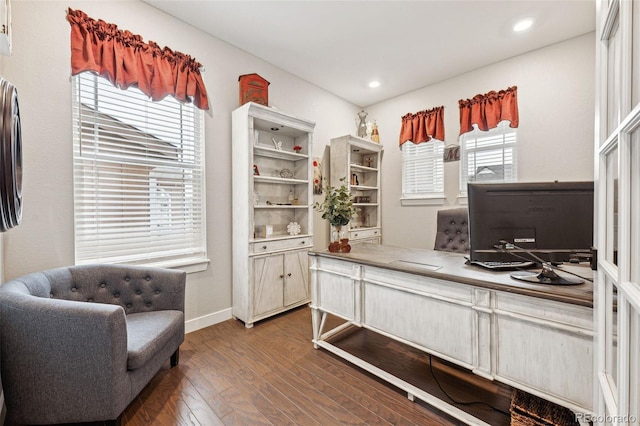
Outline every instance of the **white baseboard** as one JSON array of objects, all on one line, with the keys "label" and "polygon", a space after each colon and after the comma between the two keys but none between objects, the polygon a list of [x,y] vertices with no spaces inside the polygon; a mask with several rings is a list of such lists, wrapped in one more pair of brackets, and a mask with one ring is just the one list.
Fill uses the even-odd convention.
[{"label": "white baseboard", "polygon": [[233,309],[230,308],[190,320],[185,321],[185,332],[188,333],[222,322],[232,318],[232,310]]}]

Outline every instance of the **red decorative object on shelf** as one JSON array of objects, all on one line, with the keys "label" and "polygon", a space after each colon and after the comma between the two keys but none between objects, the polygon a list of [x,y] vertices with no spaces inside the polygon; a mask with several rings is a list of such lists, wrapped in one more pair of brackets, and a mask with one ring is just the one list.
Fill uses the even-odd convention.
[{"label": "red decorative object on shelf", "polygon": [[293,148],[293,150],[297,153],[302,150],[302,147],[298,145],[295,145]]},{"label": "red decorative object on shelf", "polygon": [[268,106],[268,90],[269,82],[257,74],[251,74],[241,75],[239,78],[239,101],[241,106],[248,102],[254,102],[263,105]]}]

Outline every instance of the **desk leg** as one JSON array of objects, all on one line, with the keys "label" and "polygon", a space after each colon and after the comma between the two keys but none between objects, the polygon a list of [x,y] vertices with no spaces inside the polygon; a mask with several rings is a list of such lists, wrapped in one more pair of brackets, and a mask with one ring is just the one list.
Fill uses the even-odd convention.
[{"label": "desk leg", "polygon": [[321,336],[325,321],[326,317],[326,313],[322,312],[316,307],[312,307],[312,312],[311,310],[312,318],[313,340],[314,349],[318,349],[318,342]]}]

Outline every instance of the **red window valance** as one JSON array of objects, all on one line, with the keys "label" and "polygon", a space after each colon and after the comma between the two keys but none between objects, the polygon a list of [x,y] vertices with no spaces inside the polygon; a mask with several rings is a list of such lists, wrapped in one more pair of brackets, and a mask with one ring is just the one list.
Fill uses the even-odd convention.
[{"label": "red window valance", "polygon": [[433,138],[444,141],[444,106],[440,106],[429,110],[420,111],[414,114],[409,113],[402,117],[402,123],[399,144],[400,146],[406,142],[410,141],[416,144],[429,141]]},{"label": "red window valance", "polygon": [[479,130],[486,131],[492,128],[496,128],[499,122],[506,120],[510,120],[510,127],[517,128],[519,123],[517,96],[517,87],[513,86],[499,92],[491,91],[485,94],[479,94],[473,97],[473,99],[459,100],[460,116],[460,135],[473,130],[473,124],[477,125]]},{"label": "red window valance", "polygon": [[71,26],[71,57],[72,75],[87,71],[92,71],[106,78],[113,84],[123,90],[131,86],[137,87],[154,101],[158,101],[170,94],[182,102],[193,102],[195,106],[205,110],[209,108],[207,94],[200,70],[201,65],[194,59],[188,55],[172,50],[167,47],[161,48],[154,42],[144,43],[142,37],[125,30],[119,30],[116,25],[90,18],[82,11],[69,8],[67,18]]}]

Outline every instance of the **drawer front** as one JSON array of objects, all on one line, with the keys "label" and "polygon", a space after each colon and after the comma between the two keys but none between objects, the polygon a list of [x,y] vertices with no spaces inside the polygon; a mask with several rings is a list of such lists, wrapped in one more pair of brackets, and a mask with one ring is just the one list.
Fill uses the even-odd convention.
[{"label": "drawer front", "polygon": [[370,243],[377,244],[381,244],[381,238],[379,237],[375,237],[373,238],[369,238],[353,240],[350,240],[350,245],[359,244]]},{"label": "drawer front", "polygon": [[372,238],[381,236],[381,230],[378,228],[370,229],[366,229],[362,228],[360,229],[356,229],[350,230],[350,240],[356,240],[366,238]]},{"label": "drawer front", "polygon": [[312,242],[311,237],[303,237],[299,238],[295,238],[257,242],[251,243],[251,253],[257,254],[278,251],[311,247],[312,247]]}]

